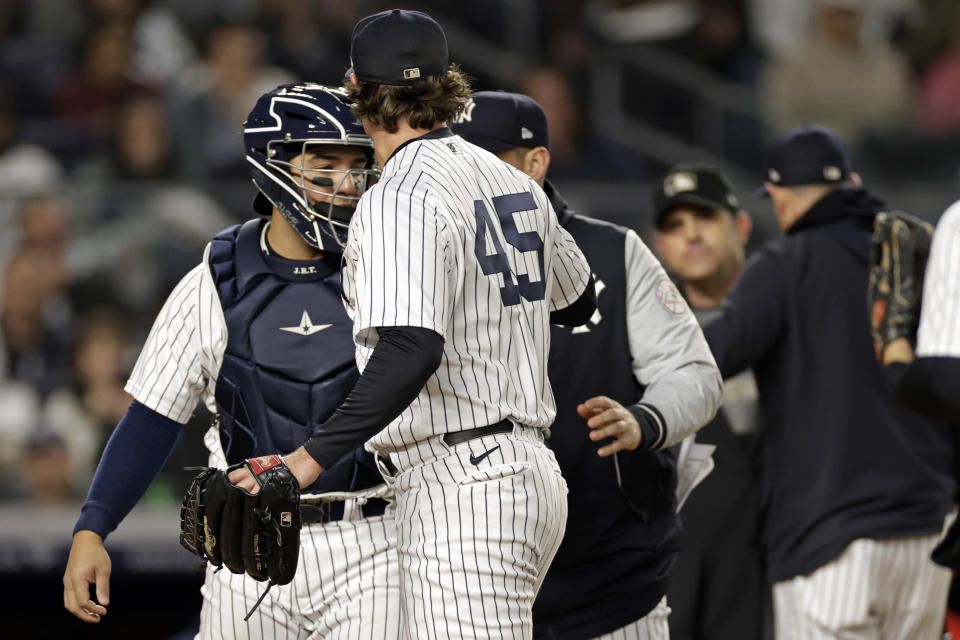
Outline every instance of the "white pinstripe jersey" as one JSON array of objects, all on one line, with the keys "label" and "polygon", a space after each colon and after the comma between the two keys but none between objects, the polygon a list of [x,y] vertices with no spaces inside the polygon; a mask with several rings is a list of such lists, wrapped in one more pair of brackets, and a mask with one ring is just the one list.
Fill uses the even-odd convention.
[{"label": "white pinstripe jersey", "polygon": [[170,294],[154,322],[149,335],[125,388],[135,400],[169,419],[184,424],[190,419],[200,398],[211,413],[216,413],[214,394],[227,343],[227,329],[222,308],[208,264],[209,244],[202,262],[185,275]]},{"label": "white pinstripe jersey", "polygon": [[946,210],[937,225],[925,274],[920,324],[918,332],[917,356],[937,356],[960,357],[960,200]]},{"label": "white pinstripe jersey", "polygon": [[443,433],[493,424],[505,418],[534,427],[548,428],[555,416],[555,406],[547,374],[547,356],[550,342],[549,311],[567,307],[583,293],[591,270],[573,238],[561,227],[545,193],[529,177],[444,129],[404,144],[384,165],[380,181],[363,195],[351,223],[343,270],[344,298],[354,326],[358,366],[363,369],[377,341],[377,327],[410,326],[432,329],[446,340],[441,364],[409,407],[394,422],[367,443],[372,449],[388,452]]}]

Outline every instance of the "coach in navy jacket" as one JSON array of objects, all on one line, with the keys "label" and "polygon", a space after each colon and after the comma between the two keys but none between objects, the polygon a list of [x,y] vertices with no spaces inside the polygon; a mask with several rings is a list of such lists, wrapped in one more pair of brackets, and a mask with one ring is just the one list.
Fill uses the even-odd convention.
[{"label": "coach in navy jacket", "polygon": [[[927,557],[950,509],[954,489],[951,436],[945,426],[928,422],[907,411],[885,391],[880,367],[875,360],[864,302],[868,259],[874,215],[887,205],[860,186],[843,142],[831,129],[805,125],[786,134],[769,150],[767,189],[785,235],[752,255],[718,317],[703,329],[725,378],[752,366],[756,374],[765,419],[763,500],[766,508],[765,534],[778,637],[794,637],[809,625],[839,634],[848,629],[879,625],[880,637],[933,637],[942,620],[949,574],[933,567]],[[913,558],[900,567],[891,558]]]},{"label": "coach in navy jacket", "polygon": [[[542,107],[525,95],[498,92],[475,93],[454,131],[467,140],[489,150],[542,183],[561,224],[574,237],[591,264],[597,282],[597,311],[587,324],[573,329],[553,326],[548,370],[558,410],[549,441],[568,484],[569,515],[565,536],[534,605],[534,638],[579,640],[616,632],[617,637],[668,637],[666,583],[680,543],[680,526],[676,511],[677,468],[673,452],[666,449],[703,426],[716,414],[722,391],[719,375],[694,316],[656,259],[632,230],[572,213],[554,186],[543,179],[549,165],[549,135]],[[609,427],[613,443],[603,437]]]}]

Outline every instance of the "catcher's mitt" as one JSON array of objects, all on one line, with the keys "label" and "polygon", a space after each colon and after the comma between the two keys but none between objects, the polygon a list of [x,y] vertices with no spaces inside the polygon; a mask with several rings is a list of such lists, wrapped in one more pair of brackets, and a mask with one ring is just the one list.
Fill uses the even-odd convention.
[{"label": "catcher's mitt", "polygon": [[[234,573],[246,573],[259,581],[269,580],[273,584],[287,584],[293,579],[298,561],[301,521],[299,484],[278,455],[249,459],[225,470],[205,469],[195,477],[182,502],[180,543],[189,551],[218,567],[224,565]],[[230,483],[227,473],[244,465],[253,474],[260,486],[260,492],[252,495]]]},{"label": "catcher's mitt", "polygon": [[873,244],[870,257],[868,293],[868,309],[874,346],[877,358],[881,360],[885,347],[895,340],[905,338],[915,346],[923,287],[923,278],[933,233],[933,226],[907,213],[878,213],[874,223]]}]

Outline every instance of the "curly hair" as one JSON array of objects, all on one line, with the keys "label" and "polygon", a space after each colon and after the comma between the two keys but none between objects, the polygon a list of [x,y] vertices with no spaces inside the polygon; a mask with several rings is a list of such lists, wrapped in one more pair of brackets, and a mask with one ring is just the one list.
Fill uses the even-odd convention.
[{"label": "curly hair", "polygon": [[399,119],[406,119],[411,127],[416,129],[433,127],[436,122],[448,123],[461,113],[471,93],[470,79],[461,72],[458,65],[452,63],[447,74],[437,77],[430,77],[410,85],[394,86],[360,81],[355,85],[345,78],[344,85],[353,104],[354,115],[392,133],[396,133]]}]

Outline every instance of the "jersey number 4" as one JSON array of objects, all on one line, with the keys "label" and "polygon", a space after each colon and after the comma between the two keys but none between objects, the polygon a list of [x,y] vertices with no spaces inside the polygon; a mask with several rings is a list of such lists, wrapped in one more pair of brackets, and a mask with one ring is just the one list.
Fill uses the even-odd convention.
[{"label": "jersey number 4", "polygon": [[[514,274],[497,232],[499,225],[506,241],[520,252],[536,251],[539,271],[543,275],[543,240],[536,231],[519,233],[513,215],[523,211],[536,210],[537,206],[531,193],[524,192],[494,197],[493,202],[499,221],[498,225],[491,217],[483,201],[475,200],[475,212],[477,227],[475,253],[484,275],[503,274],[503,285],[500,290],[501,296],[504,306],[512,306],[520,303],[521,297],[531,302],[543,300],[545,296],[545,280],[531,281],[528,274]],[[494,250],[492,254],[488,253],[487,238],[488,229]]]}]

